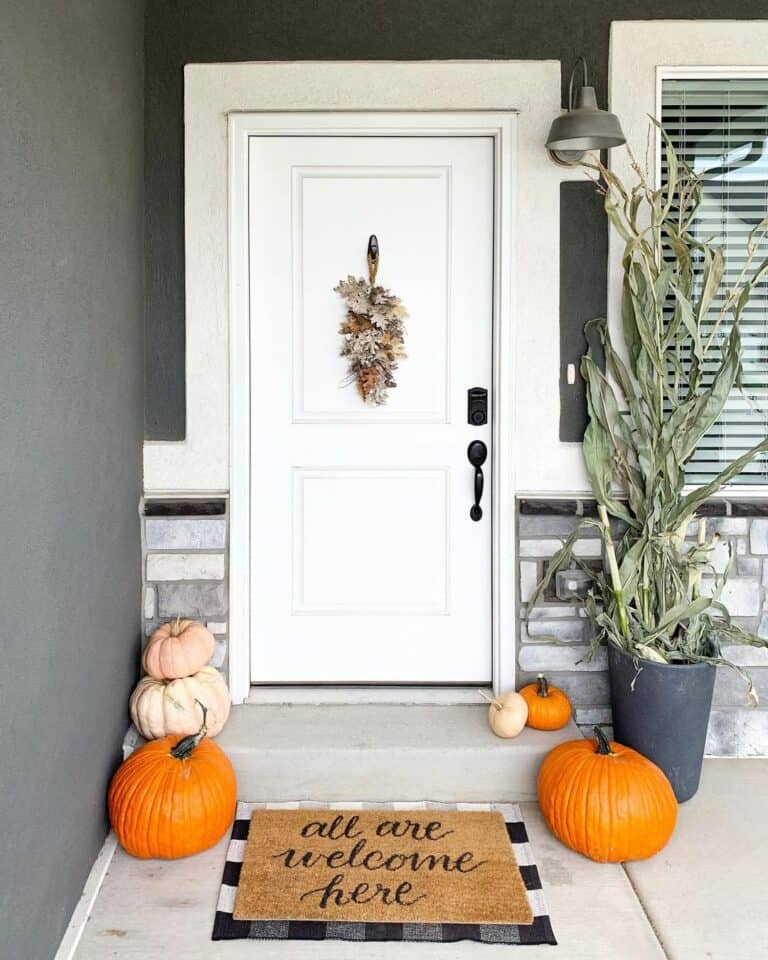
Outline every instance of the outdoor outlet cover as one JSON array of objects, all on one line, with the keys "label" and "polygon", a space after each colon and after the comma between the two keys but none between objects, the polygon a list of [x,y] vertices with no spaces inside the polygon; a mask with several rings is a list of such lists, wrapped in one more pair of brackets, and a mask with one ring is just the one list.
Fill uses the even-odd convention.
[{"label": "outdoor outlet cover", "polygon": [[555,576],[555,596],[560,600],[586,599],[587,594],[591,581],[591,577],[586,571],[578,569],[559,570]]}]

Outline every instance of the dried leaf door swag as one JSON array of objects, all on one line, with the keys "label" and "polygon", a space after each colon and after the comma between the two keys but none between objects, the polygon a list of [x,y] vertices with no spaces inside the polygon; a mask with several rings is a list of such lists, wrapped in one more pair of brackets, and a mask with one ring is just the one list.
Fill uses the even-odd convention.
[{"label": "dried leaf door swag", "polygon": [[376,236],[372,235],[369,240],[367,259],[369,274],[368,281],[350,275],[333,289],[346,301],[347,313],[339,329],[343,340],[340,355],[348,359],[349,373],[343,385],[356,383],[358,391],[364,402],[374,405],[386,404],[389,389],[397,386],[394,376],[399,360],[407,356],[404,349],[404,322],[408,314],[400,299],[389,291],[375,283],[379,265],[379,248]]}]

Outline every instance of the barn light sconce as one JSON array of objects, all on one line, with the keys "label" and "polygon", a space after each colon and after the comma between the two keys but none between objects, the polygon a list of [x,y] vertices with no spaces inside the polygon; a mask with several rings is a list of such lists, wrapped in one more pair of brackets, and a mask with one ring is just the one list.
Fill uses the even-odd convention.
[{"label": "barn light sconce", "polygon": [[[568,111],[555,119],[551,125],[546,145],[552,159],[558,164],[571,166],[579,162],[586,151],[608,149],[626,143],[617,115],[598,108],[594,87],[588,85],[587,63],[584,57],[580,57],[572,70],[569,82]],[[577,89],[574,99],[574,81],[580,65],[583,71],[583,84]]]}]

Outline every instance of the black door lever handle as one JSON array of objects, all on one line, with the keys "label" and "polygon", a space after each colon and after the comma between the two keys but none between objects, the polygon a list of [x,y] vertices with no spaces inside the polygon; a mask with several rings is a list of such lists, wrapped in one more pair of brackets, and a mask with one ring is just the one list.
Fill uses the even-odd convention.
[{"label": "black door lever handle", "polygon": [[473,521],[479,521],[482,517],[482,510],[480,504],[484,488],[484,478],[482,467],[486,460],[487,456],[487,447],[483,441],[475,440],[470,443],[467,450],[468,459],[471,465],[475,468],[474,483],[474,503],[470,510],[470,516]]}]

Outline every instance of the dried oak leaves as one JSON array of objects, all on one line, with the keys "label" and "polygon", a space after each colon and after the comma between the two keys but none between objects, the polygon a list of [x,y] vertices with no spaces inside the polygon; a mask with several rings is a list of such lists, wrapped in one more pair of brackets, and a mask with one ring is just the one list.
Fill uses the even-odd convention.
[{"label": "dried oak leaves", "polygon": [[344,385],[355,383],[364,402],[374,405],[386,404],[389,389],[397,385],[394,376],[399,360],[406,357],[404,346],[404,322],[408,314],[400,299],[386,289],[350,275],[333,289],[346,301],[347,313],[338,330],[343,339],[340,355],[348,359],[349,373]]}]

